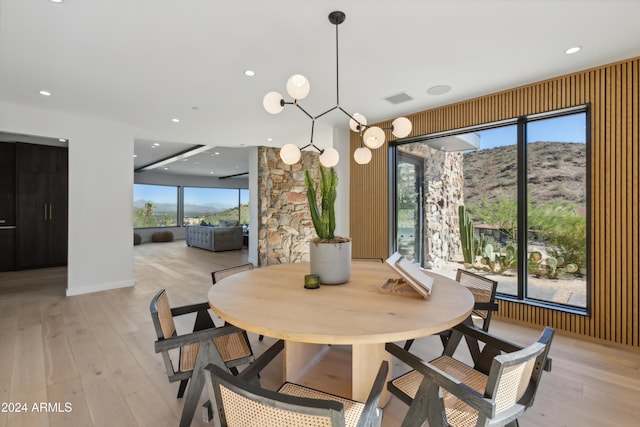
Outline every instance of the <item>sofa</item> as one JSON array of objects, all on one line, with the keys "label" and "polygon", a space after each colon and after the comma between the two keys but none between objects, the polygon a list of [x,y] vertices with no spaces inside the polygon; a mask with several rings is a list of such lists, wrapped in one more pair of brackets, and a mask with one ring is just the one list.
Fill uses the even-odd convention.
[{"label": "sofa", "polygon": [[192,247],[196,247],[213,251],[221,251],[243,249],[243,236],[242,227],[238,226],[228,227],[200,226],[187,226],[186,233],[186,244]]}]

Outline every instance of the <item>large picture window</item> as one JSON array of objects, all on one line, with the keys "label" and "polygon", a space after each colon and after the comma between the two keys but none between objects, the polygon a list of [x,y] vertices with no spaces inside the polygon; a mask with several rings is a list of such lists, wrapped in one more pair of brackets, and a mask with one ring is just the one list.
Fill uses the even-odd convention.
[{"label": "large picture window", "polygon": [[[221,188],[208,188],[184,187],[184,216],[183,225],[199,225],[203,223],[214,225],[229,224],[233,224],[237,225],[248,224],[248,190],[244,190]],[[245,196],[244,209],[242,198],[243,192],[245,192]]]},{"label": "large picture window", "polygon": [[[498,282],[498,297],[520,300],[578,312],[587,312],[589,307],[588,284],[588,225],[589,221],[588,184],[588,111],[587,107],[521,118],[509,122],[492,124],[461,133],[429,137],[395,147],[395,250],[412,254],[424,254],[414,261],[425,267],[450,275],[461,267],[490,277]],[[423,220],[411,230],[422,234],[416,239],[403,237],[407,229],[407,202],[412,194],[424,194],[423,199],[412,198],[422,209],[422,215],[410,215]],[[473,244],[471,248],[461,248],[458,209],[462,205],[472,220]],[[421,169],[423,178],[416,186],[407,184],[408,176],[414,180],[419,174],[405,172],[409,154],[414,168]]]},{"label": "large picture window", "polygon": [[133,218],[134,228],[151,228],[158,227],[198,225],[204,224],[211,225],[249,225],[249,193],[247,189],[211,188],[168,186],[144,184],[134,184],[133,199]]},{"label": "large picture window", "polygon": [[133,193],[133,218],[134,228],[177,226],[178,212],[178,187],[172,186],[168,186],[141,184],[134,184]]}]

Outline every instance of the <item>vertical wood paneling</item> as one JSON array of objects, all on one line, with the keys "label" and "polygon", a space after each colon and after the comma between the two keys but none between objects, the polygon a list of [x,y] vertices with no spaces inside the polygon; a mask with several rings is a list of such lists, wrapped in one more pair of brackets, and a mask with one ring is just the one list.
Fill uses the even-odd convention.
[{"label": "vertical wood paneling", "polygon": [[[629,273],[629,280],[631,283],[638,282],[637,270],[634,273],[633,260],[638,258],[638,236],[640,229],[638,223],[633,219],[638,218],[638,195],[640,192],[640,182],[638,179],[638,173],[636,165],[640,164],[640,157],[638,154],[638,146],[640,142],[637,135],[638,119],[639,112],[636,103],[639,88],[637,84],[638,80],[637,68],[637,64],[629,63],[627,71],[628,86],[627,89],[628,111],[628,119],[632,124],[631,128],[627,130],[627,145],[629,155],[627,161],[628,174],[632,177],[629,186],[629,213],[631,228],[629,243],[629,258],[631,266]],[[628,309],[630,314],[629,317],[634,319],[631,323],[629,330],[630,340],[634,345],[638,346],[639,335],[638,326],[638,294],[637,290],[630,286],[629,291],[629,298]]]},{"label": "vertical wood paneling", "polygon": [[[640,348],[640,294],[639,287],[640,227],[638,223],[640,198],[639,100],[640,82],[640,58],[635,58],[617,63],[414,114],[410,118],[413,123],[413,135],[429,134],[590,103],[591,163],[590,178],[591,221],[590,228],[591,243],[590,274],[591,316],[582,316],[519,303],[501,301],[499,316],[538,325],[547,325],[593,338]],[[388,253],[388,203],[388,151],[386,146],[374,151],[372,162],[367,166],[357,165],[351,159],[351,229],[354,257],[385,257]],[[351,153],[358,147],[357,136],[352,134]]]}]

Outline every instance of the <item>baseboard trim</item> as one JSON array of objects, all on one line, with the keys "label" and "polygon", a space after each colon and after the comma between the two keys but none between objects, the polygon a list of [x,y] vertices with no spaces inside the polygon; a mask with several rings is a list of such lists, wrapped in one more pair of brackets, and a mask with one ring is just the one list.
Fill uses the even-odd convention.
[{"label": "baseboard trim", "polygon": [[134,280],[128,280],[124,281],[105,283],[87,286],[83,286],[71,288],[67,288],[66,293],[67,297],[97,292],[115,289],[134,286],[135,282]]}]

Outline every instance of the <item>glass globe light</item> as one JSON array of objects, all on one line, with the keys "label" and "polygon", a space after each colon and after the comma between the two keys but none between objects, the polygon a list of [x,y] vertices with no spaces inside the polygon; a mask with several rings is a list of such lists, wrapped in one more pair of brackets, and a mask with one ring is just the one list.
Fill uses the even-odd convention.
[{"label": "glass globe light", "polygon": [[371,160],[372,156],[372,152],[366,147],[360,147],[355,150],[354,155],[354,159],[356,163],[361,164],[368,164]]},{"label": "glass globe light", "polygon": [[359,128],[360,126],[364,126],[368,123],[366,117],[361,114],[357,113],[353,114],[353,118],[349,120],[349,126],[351,130],[355,132],[359,132]]},{"label": "glass globe light", "polygon": [[286,87],[287,92],[292,99],[296,100],[300,100],[305,98],[309,94],[310,90],[310,84],[307,78],[300,74],[294,74],[287,80]]},{"label": "glass globe light", "polygon": [[332,167],[338,164],[339,158],[339,153],[335,148],[331,147],[324,149],[323,153],[319,156],[319,160],[322,165],[326,167]]},{"label": "glass globe light", "polygon": [[298,146],[290,143],[283,146],[280,151],[280,156],[283,162],[288,165],[292,165],[296,163],[300,160],[301,156],[301,152]]},{"label": "glass globe light", "polygon": [[281,112],[284,108],[283,102],[283,98],[281,94],[275,91],[271,91],[264,96],[263,101],[263,106],[267,112],[273,114],[277,114]]},{"label": "glass globe light", "polygon": [[392,133],[395,137],[399,138],[403,138],[407,136],[411,133],[412,128],[412,124],[410,120],[405,117],[397,117],[392,123],[393,128]]},{"label": "glass globe light", "polygon": [[380,147],[384,144],[385,140],[385,133],[381,128],[376,126],[369,127],[364,133],[363,138],[364,144],[368,147],[372,149],[376,149]]}]

